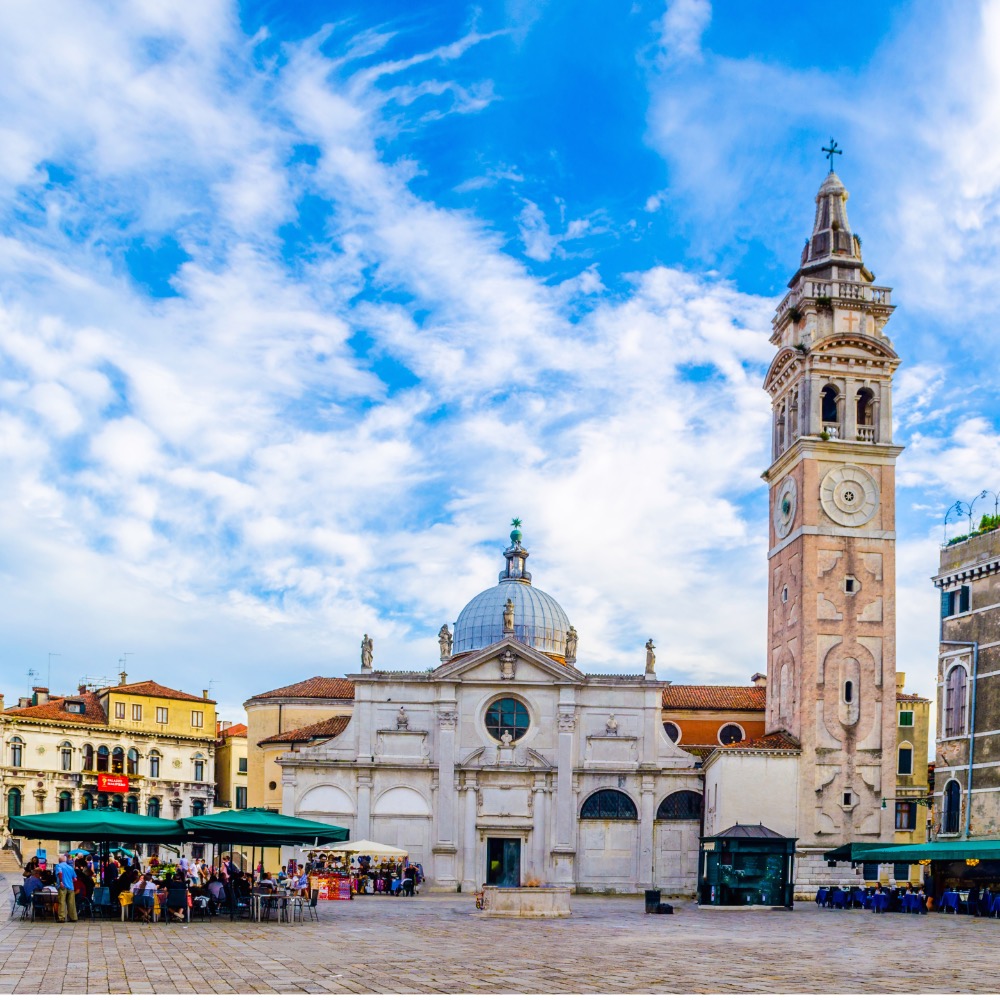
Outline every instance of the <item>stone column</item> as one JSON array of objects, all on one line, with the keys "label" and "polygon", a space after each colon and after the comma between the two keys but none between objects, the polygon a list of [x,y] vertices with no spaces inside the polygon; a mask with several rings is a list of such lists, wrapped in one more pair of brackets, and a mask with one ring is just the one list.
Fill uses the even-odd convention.
[{"label": "stone column", "polygon": [[565,711],[561,705],[558,720],[557,784],[556,803],[556,846],[564,848],[573,846],[573,793],[572,789],[575,716],[572,705]]},{"label": "stone column", "polygon": [[353,839],[371,839],[371,807],[372,777],[369,769],[363,772],[359,772],[357,779],[357,828],[353,835]]},{"label": "stone column", "polygon": [[438,788],[437,807],[435,816],[437,844],[454,845],[456,841],[455,832],[456,821],[455,814],[455,732],[457,721],[457,713],[453,706],[438,710]]},{"label": "stone column", "polygon": [[819,377],[811,374],[808,379],[808,429],[804,429],[803,434],[818,435],[822,429],[822,413],[820,383]]},{"label": "stone column", "polygon": [[477,787],[473,780],[467,779],[464,790],[464,827],[462,839],[463,859],[462,884],[464,891],[474,891],[478,889],[485,877],[485,872],[478,871],[476,861],[478,843],[476,822],[477,816]]},{"label": "stone column", "polygon": [[843,424],[844,428],[844,439],[853,442],[857,441],[857,394],[859,390],[859,380],[852,378],[846,378],[845,383]]},{"label": "stone column", "polygon": [[532,874],[543,881],[546,881],[546,859],[548,843],[548,835],[545,812],[546,793],[545,776],[537,776],[532,792],[533,799],[532,812],[533,823],[532,834],[533,843],[532,858]]},{"label": "stone column", "polygon": [[656,804],[654,797],[654,778],[650,775],[641,778],[639,846],[638,881],[640,888],[654,888],[653,877],[654,824]]}]

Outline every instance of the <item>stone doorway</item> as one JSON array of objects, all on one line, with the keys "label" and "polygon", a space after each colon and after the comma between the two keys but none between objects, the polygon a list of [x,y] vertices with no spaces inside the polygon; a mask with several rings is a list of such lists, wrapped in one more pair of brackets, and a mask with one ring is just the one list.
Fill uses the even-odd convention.
[{"label": "stone doorway", "polygon": [[492,838],[487,838],[487,884],[508,887],[520,887],[521,840],[517,838]]}]

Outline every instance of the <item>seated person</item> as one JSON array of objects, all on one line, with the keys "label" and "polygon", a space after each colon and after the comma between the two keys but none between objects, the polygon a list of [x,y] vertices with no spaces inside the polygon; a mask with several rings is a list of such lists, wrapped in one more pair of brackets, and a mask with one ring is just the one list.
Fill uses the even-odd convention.
[{"label": "seated person", "polygon": [[277,885],[284,888],[289,882],[289,876],[287,872],[286,866],[282,866],[280,871],[277,874],[275,878]]},{"label": "seated person", "polygon": [[222,880],[216,876],[211,876],[207,886],[209,902],[209,910],[212,915],[216,914],[220,906],[225,904],[226,900],[226,888]]},{"label": "seated person", "polygon": [[270,873],[264,872],[259,880],[258,885],[261,887],[273,890],[276,884]]},{"label": "seated person", "polygon": [[183,893],[183,904],[172,906],[169,911],[171,917],[183,920],[186,916],[187,904],[187,883],[182,872],[178,870],[167,884],[168,898],[173,894],[179,900]]},{"label": "seated person", "polygon": [[49,870],[42,870],[39,874],[42,884],[39,891],[58,895],[55,876],[53,872]]},{"label": "seated person", "polygon": [[155,900],[156,886],[150,875],[146,873],[137,880],[132,886],[133,898],[133,905],[135,916],[148,922],[155,908]]},{"label": "seated person", "polygon": [[23,891],[25,902],[30,902],[33,893],[39,890],[43,887],[43,883],[36,869],[31,868],[26,866],[24,871],[25,879],[23,886]]}]

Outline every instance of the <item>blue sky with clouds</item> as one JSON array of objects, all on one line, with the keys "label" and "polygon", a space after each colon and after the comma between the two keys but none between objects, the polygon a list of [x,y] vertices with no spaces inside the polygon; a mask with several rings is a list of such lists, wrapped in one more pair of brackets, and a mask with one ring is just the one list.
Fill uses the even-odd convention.
[{"label": "blue sky with clouds", "polygon": [[593,671],[641,670],[645,638],[654,636],[663,678],[742,683],[764,663],[768,401],[760,385],[770,356],[769,323],[812,222],[812,200],[827,168],[819,148],[834,134],[846,152],[838,164],[868,263],[900,305],[888,330],[904,360],[895,392],[899,466],[899,666],[923,693],[932,693],[935,629],[934,573],[943,512],[953,499],[999,488],[995,320],[1000,204],[1000,6],[993,2],[829,4],[690,0],[632,3],[306,3],[94,4],[81,1],[6,3],[0,16],[0,470],[0,564],[4,694],[24,693],[32,667],[62,691],[85,675],[111,676],[127,650],[130,675],[213,692],[228,719],[251,693],[306,676],[353,671],[363,631],[373,635],[379,667],[432,666],[438,628],[495,579],[510,517],[522,516],[535,582],[559,598],[581,635],[580,666]]}]

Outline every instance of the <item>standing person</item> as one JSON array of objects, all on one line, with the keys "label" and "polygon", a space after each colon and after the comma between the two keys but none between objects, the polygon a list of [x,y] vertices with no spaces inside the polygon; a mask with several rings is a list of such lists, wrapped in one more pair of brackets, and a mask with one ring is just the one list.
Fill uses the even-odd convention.
[{"label": "standing person", "polygon": [[75,888],[74,882],[75,872],[66,855],[61,853],[55,870],[58,892],[58,922],[67,922],[67,909],[69,922],[77,922],[78,918],[77,914]]},{"label": "standing person", "polygon": [[106,886],[113,886],[117,881],[120,873],[118,863],[112,855],[105,867],[103,883]]}]

